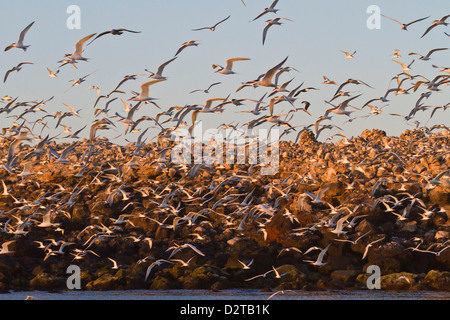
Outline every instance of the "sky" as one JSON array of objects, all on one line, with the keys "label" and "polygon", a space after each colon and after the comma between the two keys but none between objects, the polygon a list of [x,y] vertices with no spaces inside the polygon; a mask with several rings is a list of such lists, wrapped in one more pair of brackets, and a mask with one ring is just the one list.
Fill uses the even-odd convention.
[{"label": "sky", "polygon": [[[44,100],[54,97],[44,108],[49,114],[59,111],[70,111],[63,104],[68,104],[80,110],[80,117],[65,118],[61,121],[74,131],[92,123],[96,119],[93,107],[97,92],[88,87],[99,86],[101,95],[110,92],[126,74],[146,74],[145,69],[155,71],[159,65],[171,59],[182,43],[191,40],[200,40],[200,46],[186,48],[164,70],[163,75],[169,79],[150,87],[150,96],[155,98],[162,111],[151,104],[143,105],[134,116],[134,121],[142,116],[152,116],[171,107],[192,104],[203,105],[208,98],[244,98],[257,100],[272,89],[263,87],[236,90],[243,82],[255,79],[288,56],[285,65],[296,69],[281,75],[280,84],[293,79],[287,89],[292,89],[303,83],[303,88],[310,87],[318,88],[301,94],[295,104],[300,108],[302,99],[310,102],[310,116],[303,112],[296,112],[289,123],[298,130],[316,121],[330,107],[324,101],[332,98],[337,86],[322,84],[324,75],[340,84],[350,78],[362,80],[374,88],[350,85],[343,90],[362,95],[351,104],[359,109],[367,101],[384,95],[389,86],[391,78],[402,71],[400,65],[392,61],[393,52],[398,48],[402,57],[396,60],[409,64],[415,58],[411,75],[421,74],[429,80],[442,73],[431,65],[450,67],[450,51],[435,52],[429,61],[418,60],[419,56],[408,54],[414,52],[424,55],[431,49],[449,47],[450,39],[444,32],[450,33],[450,27],[438,26],[424,37],[420,38],[432,21],[450,13],[449,0],[410,1],[316,1],[280,0],[276,6],[278,13],[269,13],[255,21],[251,21],[273,1],[258,0],[220,0],[49,1],[1,0],[0,9],[3,14],[0,23],[1,31],[0,70],[2,74],[20,62],[33,62],[20,71],[11,73],[6,83],[0,82],[0,96],[18,97],[18,101]],[[378,128],[390,135],[398,135],[406,129],[414,129],[416,119],[421,125],[450,124],[450,114],[440,109],[427,124],[431,110],[419,113],[407,123],[402,117],[388,115],[392,113],[407,115],[426,88],[421,88],[407,95],[391,95],[387,103],[376,102],[375,106],[384,107],[381,114],[348,122],[349,117],[338,115],[322,123],[339,126],[342,130],[324,131],[319,140],[326,139],[339,132],[348,137],[357,136],[365,129]],[[61,68],[57,78],[49,78],[47,69],[56,70],[65,53],[73,53],[75,42],[90,34],[114,29],[125,28],[142,33],[125,33],[119,36],[105,35],[86,47],[83,54],[90,61],[77,63],[78,70],[69,65]],[[196,120],[202,120],[203,127],[216,127],[222,123],[243,125],[256,116],[236,112],[254,109],[255,103],[246,101],[242,106],[227,105],[223,114],[200,114]],[[128,100],[149,77],[145,75],[125,83],[121,88],[125,93],[112,96],[120,98],[111,104],[110,117],[117,113],[126,117],[121,99]],[[377,5],[383,14],[403,22],[407,22],[430,16],[426,20],[413,24],[405,32],[398,23],[382,17],[379,29],[368,29],[367,22],[371,15],[366,9],[372,5]],[[117,127],[109,131],[98,132],[100,136],[117,137],[115,143],[134,141],[140,133],[125,133],[125,126],[113,118]],[[434,92],[426,101],[426,105],[441,106],[450,103],[450,89],[447,85],[439,92]],[[36,21],[25,37],[25,44],[30,45],[26,52],[16,48],[4,53],[3,48],[17,40],[21,31],[32,21]],[[251,60],[236,62],[232,68],[237,74],[225,75],[214,73],[213,64],[225,65],[225,60],[234,57],[245,57]],[[71,4],[80,7],[80,29],[69,29],[66,22],[71,16],[66,10]],[[268,31],[266,43],[262,46],[262,33],[267,21],[276,17],[287,18],[281,26],[273,26]],[[16,119],[7,117],[18,115],[20,111],[0,114],[0,127],[9,127]],[[61,127],[54,129],[57,120],[48,120],[50,129],[43,128],[42,135],[60,133]],[[212,25],[230,15],[229,19],[218,26],[214,32],[209,30],[195,31],[191,30]],[[287,113],[293,107],[284,102],[276,105],[275,113]],[[209,94],[201,92],[189,94],[192,90],[206,88],[215,81],[222,83],[212,88]],[[92,73],[83,83],[68,90],[72,80]],[[352,117],[369,115],[369,107],[352,113]],[[356,52],[354,59],[346,59],[341,51]],[[25,116],[30,122],[45,113]],[[143,130],[154,123],[142,122],[138,128]],[[146,138],[152,139],[158,131],[148,131]],[[409,88],[416,80],[404,82],[405,88]],[[80,135],[87,138],[89,131],[87,127]],[[294,140],[296,131],[285,137]],[[333,103],[339,104],[345,98],[337,98]],[[102,100],[97,107],[103,107],[107,100]]]}]

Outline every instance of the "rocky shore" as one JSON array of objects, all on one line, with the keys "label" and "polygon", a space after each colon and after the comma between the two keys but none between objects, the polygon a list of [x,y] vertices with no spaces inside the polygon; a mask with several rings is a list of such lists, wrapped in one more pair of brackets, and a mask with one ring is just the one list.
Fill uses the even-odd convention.
[{"label": "rocky shore", "polygon": [[[280,161],[278,174],[259,177],[260,166],[242,165],[182,166],[160,160],[161,146],[151,142],[138,148],[134,145],[120,146],[99,138],[94,145],[83,139],[66,153],[66,162],[51,156],[53,152],[59,155],[71,144],[45,143],[42,152],[24,142],[14,151],[17,158],[15,170],[0,169],[3,191],[0,197],[0,243],[10,242],[0,254],[0,290],[67,290],[68,266],[77,265],[81,269],[81,290],[168,289],[206,289],[253,288],[281,290],[367,289],[368,266],[379,266],[382,290],[435,290],[450,291],[450,221],[450,176],[446,173],[450,163],[450,135],[448,130],[428,132],[422,130],[406,131],[398,137],[392,137],[379,130],[366,130],[360,136],[333,143],[317,142],[310,131],[304,131],[297,143],[280,141]],[[6,162],[13,138],[2,138],[0,157]],[[321,260],[318,255],[327,248]]]}]

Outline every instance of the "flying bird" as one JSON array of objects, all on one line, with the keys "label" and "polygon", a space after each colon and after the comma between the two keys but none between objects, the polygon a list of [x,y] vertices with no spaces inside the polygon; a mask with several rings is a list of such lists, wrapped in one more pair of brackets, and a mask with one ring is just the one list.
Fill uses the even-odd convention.
[{"label": "flying bird", "polygon": [[399,61],[395,60],[391,60],[401,65],[403,69],[403,71],[408,71],[412,70],[411,67],[415,60],[414,60],[407,66],[403,63]]},{"label": "flying bird", "polygon": [[100,37],[101,37],[108,34],[115,35],[121,35],[125,32],[134,33],[141,33],[140,31],[136,31],[125,29],[113,29],[101,33],[97,35],[94,39],[87,44],[88,45],[89,45],[93,42]]},{"label": "flying bird", "polygon": [[434,20],[432,24],[429,26],[421,37],[422,38],[427,34],[434,28],[440,25],[448,26],[448,23],[444,21],[450,16],[450,14],[444,16],[439,20]]},{"label": "flying bird", "polygon": [[213,86],[221,84],[221,82],[214,82],[216,83],[212,83],[207,89],[197,89],[190,92],[188,93],[190,94],[201,91],[205,93],[209,93],[209,91]]},{"label": "flying bird", "polygon": [[421,60],[427,61],[431,59],[430,57],[431,55],[432,54],[437,51],[448,50],[448,48],[436,48],[431,50],[424,56],[418,53],[414,52],[409,53],[409,55],[419,55]]},{"label": "flying bird", "polygon": [[144,83],[140,86],[141,90],[142,91],[138,94],[137,92],[132,92],[136,94],[136,96],[128,100],[135,101],[149,101],[154,99],[148,96],[149,92],[149,87],[154,84],[163,81],[167,80],[165,79],[157,79],[155,80],[149,81]]},{"label": "flying bird", "polygon": [[215,64],[212,65],[213,69],[219,68],[214,72],[218,73],[225,74],[234,74],[236,73],[232,70],[233,64],[235,61],[239,61],[250,60],[249,58],[238,57],[236,58],[230,58],[226,60],[226,64],[225,67]]},{"label": "flying bird", "polygon": [[31,23],[20,33],[19,38],[17,42],[9,45],[9,46],[6,47],[4,51],[8,51],[13,48],[18,48],[23,50],[26,51],[29,46],[30,45],[25,45],[23,44],[24,38],[26,34],[34,23],[34,21]]},{"label": "flying bird", "polygon": [[83,45],[90,39],[97,34],[95,33],[93,33],[83,38],[76,42],[74,52],[71,54],[65,54],[65,57],[70,59],[71,60],[78,60],[87,61],[88,59],[82,56],[83,49]]},{"label": "flying bird", "polygon": [[275,9],[275,7],[279,0],[274,0],[270,6],[266,8],[251,21],[253,21],[257,20],[259,18],[264,15],[268,13],[278,13],[276,12],[280,10],[279,9]]},{"label": "flying bird", "polygon": [[276,84],[272,83],[272,79],[275,74],[281,67],[286,61],[288,58],[287,56],[283,61],[278,64],[270,69],[263,75],[256,80],[250,81],[247,83],[252,84],[260,86],[269,87],[276,87]]},{"label": "flying bird", "polygon": [[349,52],[343,51],[342,50],[340,51],[346,55],[345,59],[353,59],[355,54],[356,54],[356,51],[354,51],[354,52],[350,54]]},{"label": "flying bird", "polygon": [[394,19],[389,17],[382,14],[382,16],[391,20],[398,23],[402,26],[401,29],[407,31],[407,27],[415,23],[429,18],[429,16],[424,18],[421,18],[405,24],[406,23],[402,23]]},{"label": "flying bird", "polygon": [[146,69],[145,70],[145,71],[150,73],[149,79],[150,78],[157,79],[166,79],[166,77],[163,77],[162,74],[163,71],[166,66],[171,62],[177,58],[178,57],[175,57],[167,61],[159,66],[156,73],[150,71]]},{"label": "flying bird", "polygon": [[175,55],[176,56],[183,50],[188,47],[193,46],[197,46],[200,44],[197,42],[202,40],[189,40],[191,41],[184,42],[177,51]]},{"label": "flying bird", "polygon": [[48,68],[47,67],[47,71],[49,72],[49,77],[57,78],[58,76],[58,74],[60,70],[58,70],[55,72],[54,72]]},{"label": "flying bird", "polygon": [[67,89],[66,91],[70,90],[73,87],[79,85],[83,82],[84,82],[86,78],[95,72],[96,71],[92,72],[78,79],[73,79],[68,81],[71,82],[73,82],[72,86]]},{"label": "flying bird", "polygon": [[275,25],[279,25],[283,24],[280,21],[281,19],[289,21],[294,21],[286,18],[277,17],[277,18],[271,20],[267,20],[266,22],[267,24],[265,28],[263,29],[263,33],[262,44],[264,45],[267,34],[268,31],[271,26]]},{"label": "flying bird", "polygon": [[15,71],[19,72],[22,68],[23,65],[28,64],[34,64],[30,62],[22,62],[20,63],[16,66],[9,70],[5,73],[4,80],[3,82],[5,83],[8,77],[11,72]]},{"label": "flying bird", "polygon": [[196,29],[192,29],[192,31],[198,31],[208,29],[212,31],[215,31],[216,27],[220,24],[224,22],[230,18],[231,16],[230,14],[228,17],[218,22],[214,25],[210,27],[204,27]]}]

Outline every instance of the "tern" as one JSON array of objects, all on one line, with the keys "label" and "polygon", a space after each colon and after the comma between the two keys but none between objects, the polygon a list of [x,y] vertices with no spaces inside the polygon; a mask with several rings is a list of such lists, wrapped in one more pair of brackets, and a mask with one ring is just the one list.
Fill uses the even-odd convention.
[{"label": "tern", "polygon": [[75,61],[79,60],[86,61],[89,59],[82,56],[83,49],[83,45],[90,39],[97,34],[95,33],[93,33],[83,38],[76,42],[75,47],[75,51],[71,54],[65,54],[65,57]]},{"label": "tern", "polygon": [[152,269],[156,266],[160,266],[163,263],[169,263],[173,264],[173,262],[163,259],[159,259],[154,262],[148,267],[146,273],[144,282],[145,280],[146,282],[150,274]]},{"label": "tern", "polygon": [[23,44],[24,38],[26,34],[34,23],[34,21],[31,23],[20,33],[19,38],[17,42],[10,45],[6,47],[4,51],[8,51],[13,48],[18,48],[23,50],[26,51],[29,46],[30,45],[25,45]]},{"label": "tern", "polygon": [[8,241],[3,243],[2,246],[2,248],[0,252],[0,256],[2,254],[7,254],[14,253],[14,251],[10,251],[8,247],[11,243],[15,242],[15,240],[11,240],[13,241]]},{"label": "tern", "polygon": [[191,41],[184,42],[177,51],[175,55],[176,56],[183,50],[188,47],[193,46],[197,46],[200,44],[197,42],[202,40],[189,40]]},{"label": "tern", "polygon": [[326,191],[331,187],[331,184],[329,184],[318,191],[317,195],[316,195],[306,190],[304,190],[304,193],[312,199],[311,203],[314,203],[319,204],[323,202],[321,199]]},{"label": "tern", "polygon": [[115,35],[121,35],[125,32],[134,33],[142,33],[139,31],[134,31],[126,29],[113,29],[101,33],[97,35],[94,39],[87,44],[88,45],[89,45],[94,41],[100,37],[108,34]]},{"label": "tern", "polygon": [[264,45],[267,33],[270,27],[274,25],[279,25],[283,24],[280,21],[281,19],[289,21],[294,21],[286,18],[284,18],[278,17],[271,20],[267,20],[266,22],[267,24],[263,30],[262,44]]},{"label": "tern", "polygon": [[22,68],[23,65],[30,64],[34,64],[30,62],[22,62],[20,63],[16,66],[9,70],[5,73],[4,80],[3,82],[5,83],[8,77],[11,72],[15,71],[19,72]]},{"label": "tern", "polygon": [[278,13],[276,12],[280,10],[279,9],[275,9],[275,7],[279,0],[274,0],[270,6],[266,8],[251,21],[253,21],[257,20],[259,18],[264,15],[268,13]]},{"label": "tern", "polygon": [[229,16],[222,20],[218,22],[214,25],[210,27],[204,27],[196,29],[192,29],[192,31],[198,31],[208,29],[212,31],[215,31],[216,27],[220,24],[224,22],[230,18],[231,16],[230,14]]},{"label": "tern", "polygon": [[58,70],[55,72],[54,72],[48,68],[47,67],[47,71],[49,72],[49,77],[57,78],[58,76],[58,74],[60,70]]},{"label": "tern", "polygon": [[403,63],[399,61],[395,60],[391,60],[401,65],[403,69],[403,71],[408,71],[412,70],[411,67],[415,60],[414,60],[407,66]]},{"label": "tern", "polygon": [[186,243],[182,245],[176,245],[169,248],[165,251],[173,250],[170,255],[168,259],[169,259],[176,254],[176,253],[185,248],[189,248],[191,249],[198,254],[202,256],[205,256],[201,251],[191,244],[187,243]]},{"label": "tern", "polygon": [[108,257],[107,259],[111,261],[113,264],[113,266],[111,267],[114,271],[115,270],[119,269],[119,267],[116,261]]},{"label": "tern", "polygon": [[382,238],[381,236],[381,238],[371,242],[366,246],[365,251],[362,257],[362,260],[364,260],[368,253],[369,248],[373,246],[373,244],[374,244],[381,241],[385,239],[384,235]]},{"label": "tern", "polygon": [[157,79],[155,80],[149,81],[144,83],[140,86],[141,90],[142,91],[138,94],[137,92],[132,92],[136,94],[136,96],[128,100],[135,101],[149,101],[155,99],[148,96],[149,92],[149,86],[150,86],[159,82],[167,80],[165,79]]},{"label": "tern", "polygon": [[342,50],[340,51],[346,55],[345,59],[353,59],[355,54],[356,54],[356,51],[354,51],[354,52],[350,54],[349,52],[343,51]]},{"label": "tern", "polygon": [[429,26],[421,37],[422,38],[427,34],[434,28],[440,25],[448,26],[447,25],[449,24],[444,21],[450,16],[450,14],[444,16],[439,20],[434,20],[432,24]]},{"label": "tern", "polygon": [[238,261],[242,266],[243,269],[250,269],[251,264],[253,263],[253,259],[248,263],[246,264],[240,260],[238,258]]},{"label": "tern", "polygon": [[247,82],[250,84],[254,84],[259,86],[270,87],[276,87],[276,84],[272,83],[272,79],[275,74],[279,69],[285,63],[288,58],[287,56],[283,61],[278,64],[267,71],[262,77],[257,80]]},{"label": "tern", "polygon": [[154,73],[146,69],[145,70],[145,71],[150,73],[150,74],[149,78],[158,79],[166,79],[166,77],[163,77],[162,74],[163,71],[166,66],[171,62],[177,58],[175,57],[167,61],[159,66],[156,73]]},{"label": "tern", "polygon": [[414,52],[409,53],[409,55],[419,55],[420,57],[419,59],[426,61],[430,60],[430,58],[431,54],[437,51],[448,50],[448,48],[436,48],[431,50],[424,56],[418,53]]},{"label": "tern", "polygon": [[226,60],[226,64],[225,67],[215,64],[212,65],[213,69],[219,68],[215,72],[217,73],[229,75],[227,74],[234,74],[236,73],[232,70],[233,64],[235,61],[239,61],[250,60],[249,58],[239,57],[235,58],[230,58]]},{"label": "tern", "polygon": [[[322,266],[326,264],[326,263],[323,262],[324,257],[327,251],[331,245],[332,244],[329,244],[323,249],[318,248],[321,250],[321,251],[316,261],[307,260],[303,260],[304,262],[308,262],[313,265],[316,266]],[[306,255],[306,252],[305,253]]]},{"label": "tern", "polygon": [[421,18],[405,24],[406,23],[402,23],[394,19],[389,17],[382,14],[381,14],[382,16],[391,20],[398,23],[402,26],[401,29],[407,31],[407,27],[415,23],[429,18],[429,16],[424,18]]},{"label": "tern", "polygon": [[200,92],[201,91],[205,93],[209,93],[209,91],[213,86],[221,84],[221,82],[216,82],[212,84],[206,89],[197,89],[190,92],[188,93],[191,94],[196,92]]}]

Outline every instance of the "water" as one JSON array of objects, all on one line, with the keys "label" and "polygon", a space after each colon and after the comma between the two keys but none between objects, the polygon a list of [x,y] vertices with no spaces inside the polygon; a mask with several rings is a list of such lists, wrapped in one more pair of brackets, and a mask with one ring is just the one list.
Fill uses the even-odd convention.
[{"label": "water", "polygon": [[56,293],[52,293],[43,291],[23,291],[19,292],[11,291],[10,293],[0,294],[0,300],[24,300],[29,296],[39,299],[46,300],[266,300],[270,297],[270,300],[450,300],[450,292],[438,292],[430,291],[408,292],[386,291],[377,290],[349,291],[334,290],[328,291],[290,291],[280,292],[273,296],[276,291],[270,292],[261,292],[257,290],[242,290],[235,289],[216,292],[211,292],[207,290],[140,290],[118,291],[64,291]]}]

